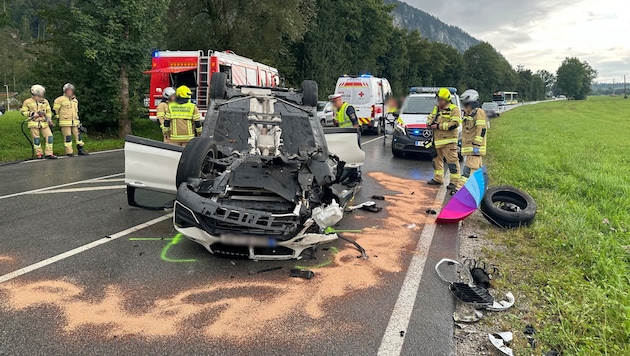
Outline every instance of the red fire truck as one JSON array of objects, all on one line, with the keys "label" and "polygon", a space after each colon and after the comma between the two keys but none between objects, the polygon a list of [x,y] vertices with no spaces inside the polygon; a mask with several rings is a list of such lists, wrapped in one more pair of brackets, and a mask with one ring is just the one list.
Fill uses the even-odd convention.
[{"label": "red fire truck", "polygon": [[181,85],[185,85],[191,88],[193,95],[193,100],[198,106],[203,119],[205,115],[209,104],[208,95],[209,82],[213,72],[225,72],[230,83],[236,85],[248,85],[270,87],[279,85],[280,79],[277,69],[254,61],[248,58],[237,55],[233,52],[228,50],[221,52],[210,50],[206,53],[201,51],[154,51],[152,61],[152,68],[143,73],[150,74],[149,115],[152,120],[156,120],[156,107],[162,99],[162,90],[169,86],[176,88]]}]

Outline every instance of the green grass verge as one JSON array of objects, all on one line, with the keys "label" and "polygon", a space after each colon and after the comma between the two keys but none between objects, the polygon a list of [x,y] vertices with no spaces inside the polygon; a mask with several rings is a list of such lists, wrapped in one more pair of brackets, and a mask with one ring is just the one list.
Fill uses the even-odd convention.
[{"label": "green grass verge", "polygon": [[[17,112],[10,112],[0,117],[0,152],[0,161],[15,161],[30,158],[31,154],[31,146],[24,137],[21,131],[20,125],[24,117]],[[124,146],[124,140],[114,137],[90,131],[88,134],[84,135],[85,147],[89,152],[120,148]],[[158,126],[148,119],[136,119],[132,125],[133,133],[138,136],[162,140],[162,135]],[[58,126],[53,130],[54,140],[54,153],[57,155],[65,155],[65,150],[63,144],[63,138]],[[30,138],[29,130],[25,127],[25,129]]]},{"label": "green grass verge", "polygon": [[566,355],[630,355],[630,101],[621,98],[595,97],[585,101],[561,101],[521,107],[507,113],[493,121],[489,136],[488,168],[492,185],[506,184],[515,186],[529,192],[538,203],[538,214],[533,227],[503,232],[495,230],[489,234],[501,248],[488,252],[489,257],[508,274],[501,286],[516,290],[531,306],[522,320],[512,317],[514,331],[519,333],[527,319],[539,328],[537,337],[548,348],[554,348]]}]

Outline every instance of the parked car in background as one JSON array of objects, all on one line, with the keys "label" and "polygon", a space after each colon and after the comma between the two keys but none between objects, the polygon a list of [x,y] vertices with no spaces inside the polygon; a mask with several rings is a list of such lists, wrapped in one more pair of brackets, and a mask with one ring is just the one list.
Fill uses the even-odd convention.
[{"label": "parked car in background", "polygon": [[333,121],[334,117],[334,113],[332,103],[329,101],[318,101],[317,108],[317,116],[322,126],[335,126]]},{"label": "parked car in background", "polygon": [[488,118],[492,118],[499,117],[500,115],[500,108],[498,104],[494,102],[484,102],[482,105],[482,109],[485,111]]}]

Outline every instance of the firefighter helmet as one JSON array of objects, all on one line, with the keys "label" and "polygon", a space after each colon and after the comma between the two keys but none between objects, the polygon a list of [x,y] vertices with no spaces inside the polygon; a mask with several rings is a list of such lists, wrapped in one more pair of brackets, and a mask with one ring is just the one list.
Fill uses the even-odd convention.
[{"label": "firefighter helmet", "polygon": [[70,83],[66,83],[63,87],[63,93],[64,93],[68,90],[72,90],[74,91],[75,89],[74,85]]},{"label": "firefighter helmet", "polygon": [[476,90],[472,89],[468,89],[462,94],[460,98],[464,104],[467,104],[480,101],[479,100],[479,94]]},{"label": "firefighter helmet", "polygon": [[181,98],[187,99],[191,98],[192,94],[191,89],[184,85],[179,87],[178,87],[176,91],[176,95]]},{"label": "firefighter helmet", "polygon": [[44,96],[45,92],[45,88],[41,85],[37,84],[35,85],[33,85],[30,90],[32,95],[35,96]]},{"label": "firefighter helmet", "polygon": [[172,96],[176,94],[176,90],[174,88],[170,87],[166,87],[166,89],[165,87],[162,93],[163,97],[163,98],[168,99]]},{"label": "firefighter helmet", "polygon": [[437,98],[439,99],[443,99],[450,103],[451,100],[451,94],[449,89],[445,88],[440,88],[437,94]]}]

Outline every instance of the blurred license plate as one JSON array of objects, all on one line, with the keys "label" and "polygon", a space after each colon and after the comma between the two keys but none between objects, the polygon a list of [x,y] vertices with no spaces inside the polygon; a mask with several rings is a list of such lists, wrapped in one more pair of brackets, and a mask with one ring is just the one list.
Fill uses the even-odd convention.
[{"label": "blurred license plate", "polygon": [[426,145],[426,141],[415,141],[415,146],[420,147],[425,147]]},{"label": "blurred license plate", "polygon": [[230,245],[246,246],[257,247],[275,247],[276,243],[275,239],[264,236],[241,235],[237,234],[221,234],[220,239],[222,243]]}]

